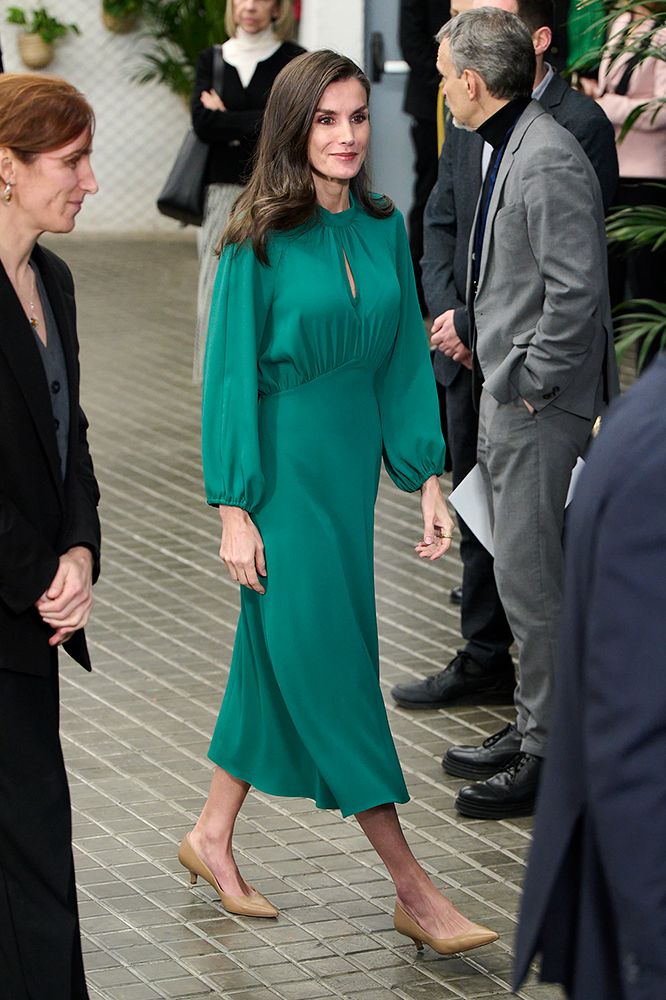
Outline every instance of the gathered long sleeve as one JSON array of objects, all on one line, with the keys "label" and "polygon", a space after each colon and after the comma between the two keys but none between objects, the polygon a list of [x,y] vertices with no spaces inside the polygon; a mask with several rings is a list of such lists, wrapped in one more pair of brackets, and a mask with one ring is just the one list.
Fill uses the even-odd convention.
[{"label": "gathered long sleeve", "polygon": [[261,463],[258,421],[258,351],[270,307],[274,270],[259,263],[250,245],[227,246],[221,257],[214,286],[204,367],[202,417],[202,449],[204,478],[207,501],[213,505],[239,506],[251,512],[260,501],[264,485]]},{"label": "gathered long sleeve", "polygon": [[415,492],[431,475],[440,475],[444,467],[445,446],[442,438],[435,382],[419,305],[406,231],[401,215],[396,211],[396,270],[400,288],[400,302],[397,333],[390,355],[377,376],[377,390],[382,430],[384,464],[391,478],[401,490]]}]

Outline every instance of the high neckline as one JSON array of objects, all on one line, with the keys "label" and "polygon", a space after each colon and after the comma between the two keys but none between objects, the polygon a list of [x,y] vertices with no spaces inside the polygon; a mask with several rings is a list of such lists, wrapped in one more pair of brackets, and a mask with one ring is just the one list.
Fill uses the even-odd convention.
[{"label": "high neckline", "polygon": [[234,67],[238,73],[242,85],[245,89],[249,84],[256,70],[258,64],[270,58],[280,49],[282,43],[269,24],[265,30],[253,34],[245,31],[239,27],[235,36],[224,42],[222,46],[223,58],[227,64]]},{"label": "high neckline", "polygon": [[358,207],[350,190],[349,195],[350,207],[343,211],[335,213],[329,211],[319,204],[319,216],[322,223],[327,226],[334,227],[342,227],[350,225],[354,220],[358,212]]},{"label": "high neckline", "polygon": [[525,111],[532,98],[527,96],[515,98],[509,101],[478,127],[477,131],[485,141],[497,149],[502,146],[508,134],[512,130],[521,114]]},{"label": "high neckline", "polygon": [[247,32],[243,28],[238,27],[235,34],[224,43],[224,46],[233,53],[245,53],[254,55],[258,52],[273,49],[277,47],[281,44],[274,32],[272,25],[270,25],[261,31],[254,33]]}]

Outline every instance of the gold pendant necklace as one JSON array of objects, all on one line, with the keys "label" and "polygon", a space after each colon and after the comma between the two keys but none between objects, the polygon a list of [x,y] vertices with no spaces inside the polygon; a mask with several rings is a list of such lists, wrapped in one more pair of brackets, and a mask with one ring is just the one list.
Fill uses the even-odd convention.
[{"label": "gold pendant necklace", "polygon": [[36,285],[36,279],[34,271],[30,268],[32,272],[32,289],[29,298],[29,321],[32,328],[37,330],[39,326],[39,321],[36,315],[34,300],[37,294]]}]

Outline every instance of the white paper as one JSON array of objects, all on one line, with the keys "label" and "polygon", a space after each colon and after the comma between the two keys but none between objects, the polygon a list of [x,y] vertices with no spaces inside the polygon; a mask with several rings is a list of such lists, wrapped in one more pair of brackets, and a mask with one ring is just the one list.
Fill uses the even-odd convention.
[{"label": "white paper", "polygon": [[[478,463],[450,495],[449,500],[456,511],[488,552],[494,557],[493,535],[491,525],[487,494]],[[580,456],[573,470],[565,506],[569,505],[573,498],[579,476],[586,463]]]},{"label": "white paper", "polygon": [[585,465],[585,461],[580,457],[578,457],[577,462],[572,472],[572,474],[568,492],[565,506],[569,505],[573,499],[579,477]]},{"label": "white paper", "polygon": [[494,555],[493,537],[486,491],[478,463],[452,493],[449,498],[454,508],[470,529],[493,557]]}]

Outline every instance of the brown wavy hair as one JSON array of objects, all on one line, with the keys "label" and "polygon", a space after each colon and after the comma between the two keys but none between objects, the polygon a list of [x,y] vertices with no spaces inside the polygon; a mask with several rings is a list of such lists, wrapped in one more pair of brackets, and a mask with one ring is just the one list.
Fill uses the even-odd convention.
[{"label": "brown wavy hair", "polygon": [[[351,59],[329,50],[320,50],[300,55],[286,65],[276,77],[267,104],[250,180],[235,204],[217,249],[220,254],[225,246],[251,240],[256,257],[264,264],[268,263],[266,244],[269,232],[291,230],[313,219],[318,206],[308,151],[310,131],[324,92],[329,85],[340,80],[355,79],[361,83],[369,100],[370,84],[365,74]],[[355,202],[371,216],[381,218],[389,216],[394,210],[393,202],[385,195],[378,197],[371,194],[365,163],[349,184]]]},{"label": "brown wavy hair", "polygon": [[0,75],[0,147],[10,148],[21,162],[30,163],[40,154],[53,151],[67,145],[85,132],[92,136],[95,125],[93,110],[83,95],[71,84],[57,77],[39,74],[20,73]]}]

